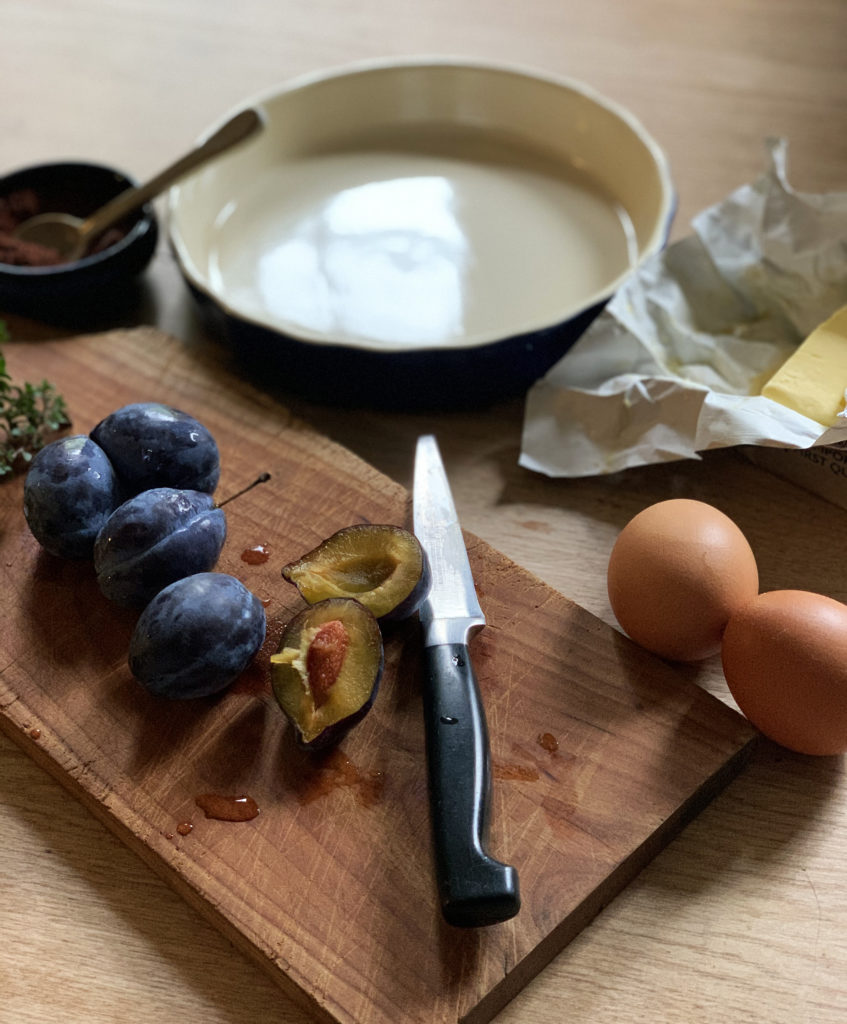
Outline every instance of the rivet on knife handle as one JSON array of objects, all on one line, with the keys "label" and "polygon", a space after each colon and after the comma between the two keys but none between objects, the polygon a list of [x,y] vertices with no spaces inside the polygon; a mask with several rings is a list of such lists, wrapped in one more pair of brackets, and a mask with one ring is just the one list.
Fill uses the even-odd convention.
[{"label": "rivet on knife handle", "polygon": [[488,731],[480,691],[467,648],[469,635],[484,625],[461,530],[435,438],[427,436],[418,440],[415,465],[414,502],[415,531],[430,560],[433,582],[430,594],[420,610],[425,656],[424,711],[431,814],[438,887],[443,915],[450,924],[469,927],[493,924],[513,917],[521,907],[517,870],[491,857],[486,850],[490,811],[491,774]]}]

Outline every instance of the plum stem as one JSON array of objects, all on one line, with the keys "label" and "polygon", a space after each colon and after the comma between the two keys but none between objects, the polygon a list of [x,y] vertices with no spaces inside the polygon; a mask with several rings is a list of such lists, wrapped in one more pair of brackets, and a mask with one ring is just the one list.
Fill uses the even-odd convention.
[{"label": "plum stem", "polygon": [[264,472],[257,477],[253,482],[220,502],[216,503],[216,508],[220,508],[230,502],[246,493],[258,485],[266,482],[270,480],[271,476],[270,472]]}]

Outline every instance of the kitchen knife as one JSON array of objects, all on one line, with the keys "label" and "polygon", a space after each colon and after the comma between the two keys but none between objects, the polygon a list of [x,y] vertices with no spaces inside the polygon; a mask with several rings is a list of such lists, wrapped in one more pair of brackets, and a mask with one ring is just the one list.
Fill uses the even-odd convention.
[{"label": "kitchen knife", "polygon": [[470,927],[493,924],[513,917],[521,907],[517,870],[492,858],[485,850],[489,821],[491,779],[488,731],[479,688],[468,651],[468,638],[485,625],[452,496],[435,437],[429,435],[418,438],[414,472],[414,531],[430,561],[433,585],[419,612],[424,644],[424,713],[431,816],[437,881],[443,917],[452,925]]}]

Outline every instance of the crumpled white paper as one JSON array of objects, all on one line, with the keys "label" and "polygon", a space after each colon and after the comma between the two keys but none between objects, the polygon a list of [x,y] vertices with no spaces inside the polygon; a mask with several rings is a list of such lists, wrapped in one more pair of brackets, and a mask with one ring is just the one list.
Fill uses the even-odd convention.
[{"label": "crumpled white paper", "polygon": [[793,191],[786,178],[786,141],[768,139],[769,167],[759,180],[740,189],[693,219],[694,234],[669,246],[636,269],[577,343],[527,394],[520,465],[552,476],[573,477],[605,474],[640,465],[699,457],[699,452],[738,444],[800,449],[847,441],[847,420],[828,428],[757,393],[762,385],[816,326],[847,302],[847,193],[806,194]]}]

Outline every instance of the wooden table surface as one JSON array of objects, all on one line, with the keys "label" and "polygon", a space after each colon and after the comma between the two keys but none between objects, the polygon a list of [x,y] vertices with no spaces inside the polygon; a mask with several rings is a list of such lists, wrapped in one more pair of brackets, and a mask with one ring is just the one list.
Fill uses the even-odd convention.
[{"label": "wooden table surface", "polygon": [[[502,59],[582,79],[634,110],[666,150],[680,194],[674,237],[685,235],[692,215],[762,172],[766,135],[789,139],[791,179],[802,191],[847,190],[847,7],[842,0],[638,0],[524,0],[520,5],[469,0],[177,0],[1,0],[0,5],[0,174],[37,161],[79,156],[111,163],[142,178],[158,170],[219,116],[245,98],[300,73],[377,55],[444,54]],[[847,784],[842,758],[808,759],[765,744],[744,773],[497,1017],[497,1024],[694,1023],[729,1020],[790,1024],[839,1024],[847,1019]],[[207,1024],[306,1024],[305,1015],[5,737],[0,739],[0,1022],[22,1024],[56,1020],[132,1024],[170,1018]],[[749,537],[760,564],[762,587],[812,589],[847,601],[847,581],[840,556],[847,513],[757,469],[731,451],[704,459],[578,482],[548,480],[517,467],[524,404],[518,400],[481,413],[428,416],[345,412],[294,401],[295,412],[397,480],[409,484],[413,440],[422,429],[439,432],[464,526],[599,616],[613,623],[605,592],[605,563],[618,529],[642,506],[669,496],[689,496],[713,502],[733,516]],[[194,344],[207,343],[164,244],[149,273],[146,301],[136,315]],[[686,669],[703,686],[731,703],[717,661]],[[50,335],[51,328],[5,316],[16,338]]]}]

